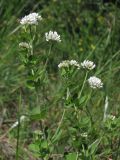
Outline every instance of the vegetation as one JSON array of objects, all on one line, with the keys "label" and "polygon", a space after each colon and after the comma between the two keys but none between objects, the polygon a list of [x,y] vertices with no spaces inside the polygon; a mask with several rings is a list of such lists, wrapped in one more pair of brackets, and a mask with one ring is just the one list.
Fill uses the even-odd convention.
[{"label": "vegetation", "polygon": [[[1,17],[0,30],[0,83],[0,157],[1,160],[52,160],[120,160],[120,94],[119,90],[120,86],[120,47],[119,43],[120,39],[119,35],[120,31],[120,4],[118,0],[105,3],[105,1],[99,0],[95,2],[91,0],[60,0],[40,0],[36,1],[22,0],[13,0],[7,1],[1,0],[0,4],[1,8],[0,13]],[[22,24],[21,21],[24,16],[34,12],[38,13],[37,17],[30,22],[36,24]],[[24,23],[29,21],[24,18]]]}]

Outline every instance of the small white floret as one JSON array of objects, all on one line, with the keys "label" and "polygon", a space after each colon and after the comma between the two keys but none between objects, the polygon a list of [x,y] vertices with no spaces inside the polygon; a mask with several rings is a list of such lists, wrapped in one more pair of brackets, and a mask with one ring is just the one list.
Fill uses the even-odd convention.
[{"label": "small white floret", "polygon": [[83,133],[81,133],[81,137],[87,138],[88,136],[89,135],[85,132]]},{"label": "small white floret", "polygon": [[80,67],[79,63],[75,60],[71,60],[70,63],[71,66],[76,66],[79,70],[80,68]]}]

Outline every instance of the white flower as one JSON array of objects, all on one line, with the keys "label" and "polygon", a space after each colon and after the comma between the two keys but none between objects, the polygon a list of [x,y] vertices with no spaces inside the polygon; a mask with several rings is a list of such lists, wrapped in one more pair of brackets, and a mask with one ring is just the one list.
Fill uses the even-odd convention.
[{"label": "white flower", "polygon": [[61,62],[58,66],[60,68],[69,67],[70,66],[74,66],[78,68],[76,69],[80,69],[80,66],[77,61],[73,60],[68,61],[70,60],[65,60]]},{"label": "white flower", "polygon": [[54,31],[50,31],[46,33],[45,32],[46,41],[53,40],[54,41],[61,42],[60,35],[58,35],[58,33],[56,31],[52,32]]},{"label": "white flower", "polygon": [[98,88],[102,88],[103,87],[103,83],[102,83],[101,79],[98,78],[94,76],[92,78],[91,76],[88,80],[88,82],[91,88],[95,89]]},{"label": "white flower", "polygon": [[[17,121],[11,126],[11,130],[12,129],[18,126],[19,122]],[[24,115],[20,117],[20,123],[24,121],[26,117],[26,115],[25,117]]]},{"label": "white flower", "polygon": [[34,25],[32,24],[37,25],[38,23],[38,21],[42,20],[42,17],[37,13],[29,13],[31,14],[27,15],[21,19],[20,24],[25,25],[29,24],[27,25]]},{"label": "white flower", "polygon": [[26,42],[21,42],[20,44],[19,42],[19,47],[26,48],[28,49],[33,47],[28,43]]},{"label": "white flower", "polygon": [[112,115],[107,115],[107,118],[113,121],[116,117]]},{"label": "white flower", "polygon": [[88,135],[85,131],[84,133],[81,133],[81,136],[85,138],[89,136]]},{"label": "white flower", "polygon": [[86,69],[90,70],[94,69],[96,65],[95,66],[94,62],[88,60],[84,60],[81,64],[82,67]]}]

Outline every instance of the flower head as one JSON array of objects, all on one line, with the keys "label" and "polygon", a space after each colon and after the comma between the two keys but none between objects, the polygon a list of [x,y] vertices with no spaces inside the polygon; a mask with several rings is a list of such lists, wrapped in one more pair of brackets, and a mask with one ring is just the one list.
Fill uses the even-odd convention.
[{"label": "flower head", "polygon": [[103,87],[103,83],[102,83],[101,79],[98,78],[94,76],[92,78],[91,76],[88,80],[88,82],[91,88],[95,89],[98,88],[102,88]]},{"label": "flower head", "polygon": [[61,42],[60,35],[58,35],[58,33],[56,31],[52,32],[54,31],[50,31],[45,33],[46,41],[53,40],[54,41]]},{"label": "flower head", "polygon": [[71,66],[77,67],[77,69],[80,69],[80,66],[76,60],[72,60],[68,61],[70,60],[65,60],[61,62],[58,66],[60,68],[65,68]]},{"label": "flower head", "polygon": [[25,25],[29,24],[27,25],[34,25],[32,24],[37,25],[38,23],[38,21],[42,20],[42,17],[37,13],[29,13],[31,14],[27,15],[21,19],[20,24]]},{"label": "flower head", "polygon": [[19,42],[19,47],[23,48],[27,48],[28,49],[33,47],[28,43],[26,42],[21,42],[20,44]]},{"label": "flower head", "polygon": [[95,66],[94,62],[88,60],[84,60],[81,64],[82,67],[86,69],[90,70],[94,69],[96,65]]}]

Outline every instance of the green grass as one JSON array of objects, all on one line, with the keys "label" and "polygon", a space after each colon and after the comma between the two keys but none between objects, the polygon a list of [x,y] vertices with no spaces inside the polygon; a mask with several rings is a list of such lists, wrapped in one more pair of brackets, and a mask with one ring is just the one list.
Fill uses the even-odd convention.
[{"label": "green grass", "polygon": [[[44,64],[47,57],[46,53],[49,47],[46,43],[44,37],[44,33],[50,30],[56,30],[61,36],[62,42],[54,47],[48,61],[45,86],[40,90],[38,103],[45,108],[45,112],[50,113],[45,115],[45,127],[50,129],[50,132],[54,131],[58,124],[62,115],[63,109],[64,88],[62,79],[58,70],[58,64],[63,60],[70,59],[74,59],[81,63],[84,59],[88,59],[94,61],[98,67],[90,73],[102,79],[104,86],[102,91],[97,92],[95,91],[89,105],[91,109],[93,118],[97,123],[95,127],[96,131],[90,131],[94,133],[94,138],[91,137],[92,143],[100,130],[98,126],[103,119],[105,99],[108,95],[109,101],[108,113],[120,117],[120,73],[120,49],[119,45],[120,37],[119,39],[120,27],[120,8],[116,5],[112,3],[104,4],[100,1],[97,3],[88,3],[87,1],[75,0],[67,0],[63,1],[53,0],[48,1],[44,0],[32,1],[26,0],[17,1],[19,0],[13,0],[7,1],[1,0],[0,5],[1,10],[0,11],[1,20],[0,27],[0,104],[1,116],[5,122],[9,120],[17,120],[17,112],[19,101],[19,96],[21,93],[22,101],[22,108],[21,114],[29,114],[29,111],[36,113],[38,111],[30,111],[36,107],[36,92],[28,89],[26,83],[27,77],[27,73],[26,69],[19,59],[19,54],[20,50],[18,44],[23,37],[20,34],[19,21],[24,15],[34,11],[39,13],[43,16],[43,21],[37,28],[37,32],[42,34],[37,37],[34,47],[36,54]],[[75,122],[71,118],[69,123],[67,120],[63,126],[64,133],[61,137],[59,142],[56,143],[60,145],[59,152],[64,153],[65,142],[69,140],[68,136],[72,131],[68,130],[75,128],[69,128],[66,132],[65,130],[70,124]],[[32,130],[39,130],[38,123],[33,121],[31,126],[29,125],[28,129],[22,131],[21,136],[23,139],[24,143],[28,145],[32,141],[31,138]],[[79,92],[83,82],[84,72],[80,71],[74,79],[73,77],[75,87],[72,88],[72,101],[74,101],[76,97],[76,92]],[[7,131],[11,124],[3,124],[1,126],[2,128],[0,132],[1,136]],[[87,95],[89,89],[86,84],[83,95]],[[10,138],[16,137],[16,131],[10,134]],[[71,117],[72,110],[68,113],[67,118]],[[67,145],[74,142],[69,141]],[[110,153],[114,152],[114,149],[110,152]]]}]

